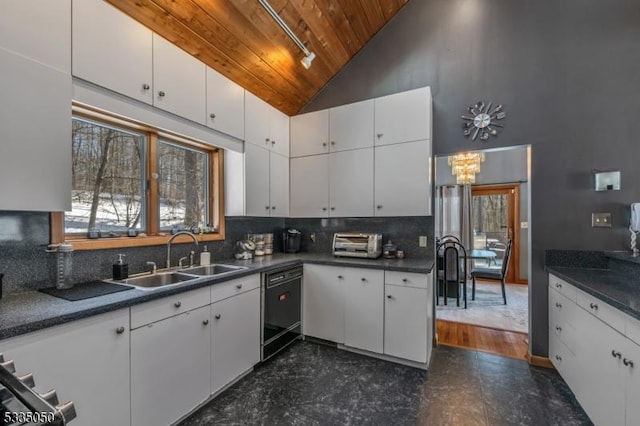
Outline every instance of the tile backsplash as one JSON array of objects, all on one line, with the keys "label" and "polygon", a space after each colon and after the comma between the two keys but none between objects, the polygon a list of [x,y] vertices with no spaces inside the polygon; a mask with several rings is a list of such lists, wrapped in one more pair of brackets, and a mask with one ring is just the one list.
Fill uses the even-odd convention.
[{"label": "tile backsplash", "polygon": [[[426,216],[422,217],[360,218],[299,219],[244,217],[226,217],[226,241],[206,243],[213,262],[232,260],[235,242],[246,237],[247,233],[274,233],[274,252],[282,252],[282,231],[292,226],[303,232],[301,251],[315,253],[330,253],[333,233],[348,231],[383,233],[384,242],[390,239],[410,257],[426,257],[432,255],[433,232],[433,218]],[[16,293],[54,286],[56,253],[45,252],[49,239],[49,213],[33,212],[10,212],[0,211],[0,273],[4,273],[4,294]],[[73,252],[73,282],[82,282],[111,277],[113,264],[119,252],[124,254],[131,275],[147,270],[146,261],[154,261],[160,269],[166,263],[166,245],[156,246]],[[173,245],[172,250],[172,264],[176,264],[180,257],[187,256],[191,250],[202,252],[202,242],[199,247],[189,243]],[[428,248],[418,248],[418,235],[427,235],[429,240]],[[310,240],[311,233],[315,234],[315,243]]]}]

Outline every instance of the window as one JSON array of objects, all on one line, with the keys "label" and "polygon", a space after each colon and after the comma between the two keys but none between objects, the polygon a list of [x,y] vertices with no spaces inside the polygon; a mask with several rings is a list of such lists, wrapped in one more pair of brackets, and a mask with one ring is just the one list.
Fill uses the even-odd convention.
[{"label": "window", "polygon": [[52,214],[52,242],[69,241],[78,249],[152,245],[166,243],[169,234],[179,230],[188,230],[199,234],[201,240],[224,240],[224,226],[222,208],[222,153],[218,148],[111,116],[74,107],[72,125],[72,211]]}]

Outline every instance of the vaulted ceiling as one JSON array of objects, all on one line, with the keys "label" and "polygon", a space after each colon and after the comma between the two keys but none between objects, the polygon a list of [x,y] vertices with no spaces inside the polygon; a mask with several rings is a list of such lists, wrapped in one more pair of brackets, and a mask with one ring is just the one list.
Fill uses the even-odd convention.
[{"label": "vaulted ceiling", "polygon": [[298,37],[317,56],[309,70],[299,64],[304,55],[296,45],[260,4],[255,0],[106,0],[119,9],[288,115],[297,114],[389,20],[406,4],[409,0],[270,0],[269,2]]}]

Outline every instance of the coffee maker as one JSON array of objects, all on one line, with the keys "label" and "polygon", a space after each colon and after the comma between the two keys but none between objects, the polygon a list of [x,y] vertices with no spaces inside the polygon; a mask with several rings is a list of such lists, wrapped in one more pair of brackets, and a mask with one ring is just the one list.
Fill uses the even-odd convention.
[{"label": "coffee maker", "polygon": [[292,228],[283,231],[283,251],[286,253],[296,253],[300,251],[300,247],[301,243],[302,235],[300,231]]}]

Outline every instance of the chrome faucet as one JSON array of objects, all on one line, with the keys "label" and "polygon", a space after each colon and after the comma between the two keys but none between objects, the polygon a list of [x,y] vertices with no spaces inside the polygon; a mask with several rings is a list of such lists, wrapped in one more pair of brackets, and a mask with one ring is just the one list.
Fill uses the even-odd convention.
[{"label": "chrome faucet", "polygon": [[196,245],[198,245],[198,241],[196,236],[190,232],[186,231],[179,231],[170,238],[167,243],[167,254],[166,267],[168,268],[172,267],[170,266],[171,248],[171,244],[176,237],[180,235],[187,235],[191,237],[194,241]]}]

